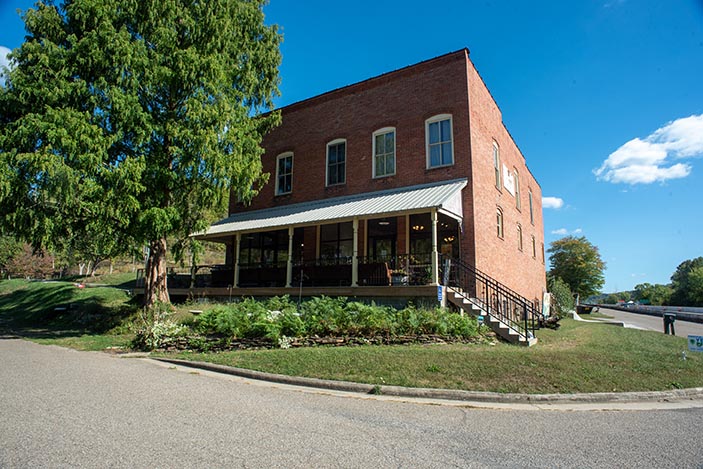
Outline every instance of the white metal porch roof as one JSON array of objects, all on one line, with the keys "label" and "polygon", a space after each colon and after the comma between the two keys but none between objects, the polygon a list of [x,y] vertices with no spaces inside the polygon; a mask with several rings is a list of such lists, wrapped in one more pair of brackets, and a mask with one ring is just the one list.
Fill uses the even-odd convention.
[{"label": "white metal porch roof", "polygon": [[213,224],[207,231],[193,235],[199,239],[211,239],[223,238],[239,233],[260,231],[335,222],[347,221],[357,218],[367,218],[379,215],[401,214],[435,208],[461,222],[463,214],[461,196],[461,191],[467,184],[467,178],[433,183],[326,199],[234,214]]}]

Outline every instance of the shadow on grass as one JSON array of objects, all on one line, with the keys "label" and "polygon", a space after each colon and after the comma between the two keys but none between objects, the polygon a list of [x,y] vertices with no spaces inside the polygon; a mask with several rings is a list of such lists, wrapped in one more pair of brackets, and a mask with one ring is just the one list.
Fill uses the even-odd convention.
[{"label": "shadow on grass", "polygon": [[120,327],[126,328],[125,324],[136,312],[138,307],[134,298],[129,299],[119,287],[78,289],[74,284],[63,282],[28,282],[11,292],[0,296],[0,336],[9,337],[15,336],[31,338],[60,338],[87,335],[101,335]]}]

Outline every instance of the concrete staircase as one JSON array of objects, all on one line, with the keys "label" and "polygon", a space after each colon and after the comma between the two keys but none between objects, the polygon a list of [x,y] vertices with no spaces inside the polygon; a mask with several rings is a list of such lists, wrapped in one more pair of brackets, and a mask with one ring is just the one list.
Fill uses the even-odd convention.
[{"label": "concrete staircase", "polygon": [[520,345],[531,346],[537,344],[537,339],[529,330],[525,331],[515,326],[511,322],[492,312],[490,307],[486,306],[478,299],[472,298],[460,289],[455,287],[446,287],[446,296],[448,301],[456,306],[463,312],[476,316],[483,316],[485,324],[489,326],[495,333],[505,340],[511,343]]}]

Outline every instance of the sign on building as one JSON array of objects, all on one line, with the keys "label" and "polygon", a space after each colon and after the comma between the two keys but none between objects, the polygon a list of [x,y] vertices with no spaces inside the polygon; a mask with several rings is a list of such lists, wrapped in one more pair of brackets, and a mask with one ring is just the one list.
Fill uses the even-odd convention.
[{"label": "sign on building", "polygon": [[508,169],[504,164],[503,166],[503,186],[511,195],[515,196],[515,176],[513,172]]}]

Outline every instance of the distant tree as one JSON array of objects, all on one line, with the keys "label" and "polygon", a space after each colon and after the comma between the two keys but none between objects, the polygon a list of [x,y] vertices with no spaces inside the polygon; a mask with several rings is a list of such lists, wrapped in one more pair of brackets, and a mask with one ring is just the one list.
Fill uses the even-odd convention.
[{"label": "distant tree", "polygon": [[603,304],[616,304],[620,301],[620,297],[615,293],[611,293],[606,296],[602,301]]},{"label": "distant tree", "polygon": [[0,235],[0,278],[6,277],[8,273],[8,265],[14,257],[22,251],[22,244],[13,237],[8,235]]},{"label": "distant tree", "polygon": [[66,0],[59,5],[40,1],[23,15],[27,31],[25,43],[10,54],[14,65],[0,94],[0,221],[34,246],[53,247],[61,240],[69,240],[89,222],[105,228],[106,233],[123,234],[117,247],[147,246],[145,306],[169,301],[166,270],[167,238],[181,240],[209,225],[207,214],[231,194],[243,202],[249,202],[266,180],[261,163],[263,135],[281,120],[278,113],[270,111],[277,93],[280,37],[276,27],[264,24],[263,0],[140,0]]},{"label": "distant tree", "polygon": [[43,279],[51,276],[54,269],[53,257],[43,251],[34,251],[29,244],[24,244],[21,248],[6,264],[7,277],[22,277],[38,279]]},{"label": "distant tree", "polygon": [[699,280],[701,275],[700,270],[703,266],[703,257],[698,257],[693,259],[687,260],[681,263],[671,277],[673,292],[670,301],[671,305],[688,306],[703,305],[703,298],[701,295],[701,285]]},{"label": "distant tree", "polygon": [[560,278],[549,277],[549,291],[552,297],[552,304],[558,317],[562,317],[566,316],[566,314],[574,309],[574,300],[573,295],[568,285]]},{"label": "distant tree", "polygon": [[604,274],[605,264],[601,259],[598,249],[584,237],[567,236],[550,244],[549,253],[550,270],[547,274],[554,278],[561,278],[569,287],[572,292],[578,293],[581,298],[586,298],[599,292],[604,283]]},{"label": "distant tree", "polygon": [[643,283],[635,286],[634,299],[640,302],[647,302],[652,305],[662,306],[668,303],[673,292],[670,286],[658,284]]}]

